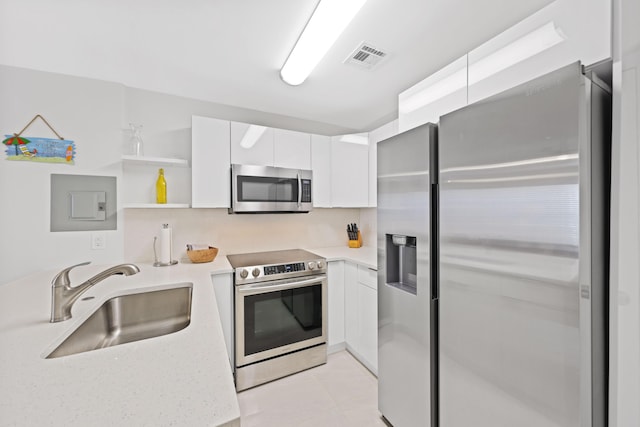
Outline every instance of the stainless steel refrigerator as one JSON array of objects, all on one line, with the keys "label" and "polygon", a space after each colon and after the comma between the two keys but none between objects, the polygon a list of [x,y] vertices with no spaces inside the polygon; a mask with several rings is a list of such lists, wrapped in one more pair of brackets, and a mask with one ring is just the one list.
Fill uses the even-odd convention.
[{"label": "stainless steel refrigerator", "polygon": [[437,416],[437,393],[437,348],[434,344],[437,337],[437,303],[434,286],[435,263],[436,221],[432,208],[435,204],[437,177],[437,127],[431,123],[377,143],[378,181],[378,322],[378,407],[383,416],[395,427],[429,426]]},{"label": "stainless steel refrigerator", "polygon": [[580,63],[576,63],[442,117],[439,124],[440,155],[440,265],[439,378],[440,426],[508,427],[517,426],[605,426],[607,389],[607,307],[609,186],[610,96],[603,82],[585,77]]}]

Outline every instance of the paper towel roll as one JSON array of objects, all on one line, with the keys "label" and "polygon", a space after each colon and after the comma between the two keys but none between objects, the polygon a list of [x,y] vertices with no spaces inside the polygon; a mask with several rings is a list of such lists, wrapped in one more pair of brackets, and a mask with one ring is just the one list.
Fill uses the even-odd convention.
[{"label": "paper towel roll", "polygon": [[160,254],[159,259],[160,263],[165,264],[171,263],[172,259],[172,250],[171,252],[172,244],[172,230],[168,224],[163,224],[160,234]]}]

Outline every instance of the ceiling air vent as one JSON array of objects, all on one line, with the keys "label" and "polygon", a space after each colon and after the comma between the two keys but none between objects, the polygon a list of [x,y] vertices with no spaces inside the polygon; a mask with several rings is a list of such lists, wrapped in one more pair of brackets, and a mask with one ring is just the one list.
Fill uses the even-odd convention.
[{"label": "ceiling air vent", "polygon": [[367,69],[372,69],[385,59],[388,55],[380,49],[374,47],[370,44],[366,42],[362,42],[345,60],[344,63],[354,64]]}]

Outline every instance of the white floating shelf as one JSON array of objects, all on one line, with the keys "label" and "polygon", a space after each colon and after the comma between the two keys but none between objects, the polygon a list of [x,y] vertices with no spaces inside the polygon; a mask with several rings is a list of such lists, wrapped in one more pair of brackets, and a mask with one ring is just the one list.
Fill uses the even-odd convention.
[{"label": "white floating shelf", "polygon": [[146,165],[163,166],[186,167],[190,166],[188,160],[182,159],[171,158],[151,157],[139,156],[127,155],[123,155],[122,160],[124,164],[137,165]]},{"label": "white floating shelf", "polygon": [[137,209],[142,208],[161,209],[184,208],[189,208],[190,206],[189,204],[169,203],[165,204],[147,203],[128,203],[123,205],[125,209],[130,209],[136,208]]}]

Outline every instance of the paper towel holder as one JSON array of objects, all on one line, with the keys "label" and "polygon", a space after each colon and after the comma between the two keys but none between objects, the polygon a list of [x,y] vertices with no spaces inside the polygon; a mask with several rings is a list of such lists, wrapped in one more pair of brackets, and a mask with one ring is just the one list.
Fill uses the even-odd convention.
[{"label": "paper towel holder", "polygon": [[153,246],[154,254],[154,261],[153,266],[155,267],[159,267],[170,266],[178,264],[178,260],[172,260],[168,263],[163,263],[159,261],[156,248],[157,236],[154,236]]}]

